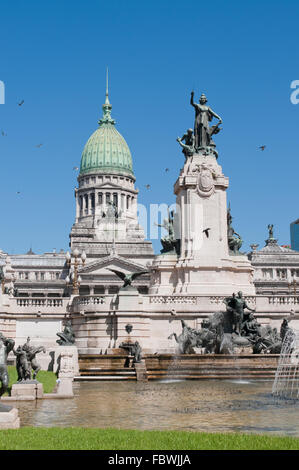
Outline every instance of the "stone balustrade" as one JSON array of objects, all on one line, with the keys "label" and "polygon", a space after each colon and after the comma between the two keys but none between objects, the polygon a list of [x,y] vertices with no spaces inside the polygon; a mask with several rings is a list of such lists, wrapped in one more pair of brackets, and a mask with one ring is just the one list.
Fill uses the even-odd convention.
[{"label": "stone balustrade", "polygon": [[96,313],[105,312],[113,310],[114,301],[115,295],[85,295],[83,296],[76,296],[73,300],[71,309],[73,313],[79,313],[84,314],[85,312]]},{"label": "stone balustrade", "polygon": [[168,296],[158,295],[156,296],[154,295],[149,297],[150,303],[153,304],[197,304],[199,299],[199,296],[194,295],[190,296],[190,295],[185,296],[179,295]]},{"label": "stone balustrade", "polygon": [[18,306],[23,307],[59,307],[63,306],[63,299],[61,298],[17,298],[16,300]]},{"label": "stone balustrade", "polygon": [[268,299],[268,303],[274,305],[292,305],[299,304],[299,296],[289,295],[282,295],[280,296],[269,296]]},{"label": "stone balustrade", "polygon": [[74,300],[74,304],[86,306],[89,305],[99,305],[106,304],[106,297],[104,296],[88,295],[90,296],[84,296],[76,297]]},{"label": "stone balustrade", "polygon": [[[173,310],[179,313],[190,314],[193,316],[197,314],[202,315],[224,310],[225,306],[223,302],[225,296],[209,296],[191,295],[175,294],[171,296],[163,295],[144,295],[138,309],[142,316],[165,313],[169,313]],[[35,315],[52,314],[65,314],[70,312],[69,306],[70,298],[64,298],[28,297],[26,298],[17,297],[15,298],[9,298],[8,306],[1,309],[3,312],[14,316],[31,314]],[[244,296],[248,306],[254,309],[257,315],[273,314],[282,315],[289,314],[292,308],[299,315],[299,295],[258,295],[256,296]],[[71,310],[74,313],[105,313],[113,311],[117,311],[117,295],[113,294],[107,295],[87,295],[74,297],[72,301]],[[136,313],[135,308],[131,313]]]},{"label": "stone balustrade", "polygon": [[57,314],[61,315],[66,313],[68,308],[69,299],[67,298],[55,297],[57,298],[37,297],[28,297],[24,298],[18,297],[14,297],[9,299],[8,308],[6,308],[6,313],[15,315],[28,314],[40,315],[47,314]]}]

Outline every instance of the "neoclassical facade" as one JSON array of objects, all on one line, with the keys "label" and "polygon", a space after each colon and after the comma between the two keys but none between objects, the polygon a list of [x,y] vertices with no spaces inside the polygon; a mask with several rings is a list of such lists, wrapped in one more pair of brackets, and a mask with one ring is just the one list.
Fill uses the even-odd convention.
[{"label": "neoclassical facade", "polygon": [[[225,192],[228,186],[228,179],[217,162],[218,154],[208,155],[202,151],[192,156],[192,160],[188,157],[175,185],[175,192],[181,211],[181,235],[180,254],[170,253],[155,255],[150,241],[145,240],[144,232],[138,221],[137,212],[138,191],[135,186],[132,157],[128,145],[116,128],[107,91],[99,126],[88,140],[83,150],[77,187],[75,191],[76,217],[69,236],[69,253],[64,251],[35,254],[31,250],[25,254],[16,255],[0,252],[0,267],[2,271],[2,293],[0,297],[0,331],[16,340],[17,345],[23,343],[29,334],[33,342],[42,343],[50,349],[54,346],[57,338],[56,333],[62,330],[65,318],[72,318],[79,353],[98,353],[102,351],[113,351],[126,337],[125,324],[133,323],[132,337],[139,341],[145,351],[154,352],[158,351],[173,352],[175,343],[168,338],[173,331],[180,332],[179,322],[170,323],[171,312],[177,312],[194,327],[199,327],[203,318],[224,308],[223,299],[234,291],[243,290],[248,302],[256,311],[256,316],[261,323],[270,323],[278,327],[285,316],[291,316],[293,321],[299,322],[299,299],[296,288],[299,277],[299,252],[279,246],[276,239],[270,235],[261,251],[255,244],[248,255],[230,253],[228,249]],[[148,271],[134,281],[136,292],[131,298],[120,297],[119,292],[122,282],[110,269],[130,273]]]}]

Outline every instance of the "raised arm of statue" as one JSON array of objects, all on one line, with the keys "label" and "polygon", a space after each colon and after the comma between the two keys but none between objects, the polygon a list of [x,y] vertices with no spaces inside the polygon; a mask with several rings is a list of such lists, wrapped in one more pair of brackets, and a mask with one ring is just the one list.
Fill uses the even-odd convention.
[{"label": "raised arm of statue", "polygon": [[192,90],[191,95],[190,104],[196,108],[196,104],[194,102],[194,93]]}]

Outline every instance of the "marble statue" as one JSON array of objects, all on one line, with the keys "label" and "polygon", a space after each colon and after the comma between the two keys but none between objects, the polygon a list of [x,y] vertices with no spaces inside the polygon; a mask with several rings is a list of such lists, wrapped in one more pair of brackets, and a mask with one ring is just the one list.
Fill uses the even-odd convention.
[{"label": "marble statue", "polygon": [[269,235],[269,239],[270,239],[274,238],[273,233],[273,224],[269,224],[268,227]]},{"label": "marble statue", "polygon": [[55,341],[60,345],[63,346],[70,346],[74,345],[75,341],[75,335],[72,328],[71,321],[67,321],[63,331],[62,333],[56,333],[56,334],[60,339]]},{"label": "marble statue", "polygon": [[0,397],[6,392],[8,388],[9,380],[7,365],[7,357],[9,353],[9,352],[13,350],[15,344],[14,340],[4,337],[4,336],[0,331],[0,380],[1,384],[0,393]]},{"label": "marble statue", "polygon": [[184,135],[180,138],[178,136],[177,141],[180,144],[183,149],[182,151],[185,156],[186,159],[191,156],[195,153],[195,138],[192,129],[188,129]]},{"label": "marble statue", "polygon": [[234,254],[238,254],[243,242],[241,236],[237,233],[234,230],[234,229],[231,224],[232,224],[232,218],[230,210],[230,208],[228,208],[227,215],[227,230],[228,246],[230,251]]},{"label": "marble statue", "polygon": [[107,268],[112,272],[115,273],[118,277],[124,281],[124,285],[123,283],[122,289],[126,288],[132,285],[132,282],[141,275],[149,273],[149,271],[145,271],[129,274],[127,274],[123,272],[116,270]]},{"label": "marble statue", "polygon": [[[198,149],[204,147],[209,147],[212,143],[213,147],[215,145],[211,140],[212,135],[218,133],[220,129],[218,125],[222,123],[222,120],[210,107],[206,105],[207,101],[206,95],[202,94],[199,100],[199,104],[194,102],[194,93],[192,90],[190,104],[194,107],[195,111],[194,135],[195,137],[195,148]],[[212,127],[210,127],[209,123],[213,118],[213,117],[219,120],[218,124]]]},{"label": "marble statue", "polygon": [[[175,318],[181,321],[182,329],[181,334],[172,333],[168,338],[169,339],[174,337],[178,345],[178,352],[181,354],[195,354],[194,348],[200,348],[204,349],[204,353],[225,354],[233,354],[235,347],[247,348],[251,349],[254,354],[279,353],[282,345],[282,341],[276,329],[269,326],[261,326],[256,320],[253,314],[254,310],[249,308],[240,290],[236,296],[235,294],[223,300],[227,307],[227,312],[216,312],[201,322],[201,329],[197,330],[188,326],[185,320],[179,318],[176,313],[171,312],[170,322]],[[244,309],[248,309],[250,313],[245,312]]]},{"label": "marble statue", "polygon": [[280,329],[280,336],[282,341],[283,341],[287,332],[290,328],[288,322],[287,318],[283,319]]},{"label": "marble statue", "polygon": [[26,352],[20,344],[17,349],[13,351],[16,357],[16,361],[17,379],[18,382],[26,381],[31,379],[31,370],[30,365],[28,361],[27,354]]},{"label": "marble statue", "polygon": [[37,362],[36,355],[40,352],[46,352],[45,346],[39,346],[37,347],[30,345],[30,337],[28,337],[26,342],[23,346],[19,345],[17,349],[13,351],[16,356],[16,367],[18,376],[17,381],[20,382],[33,379],[34,380],[36,379],[37,373],[41,370],[41,366]]},{"label": "marble statue", "polygon": [[35,379],[37,375],[37,373],[41,370],[41,366],[37,363],[36,354],[40,353],[41,352],[46,353],[46,350],[44,346],[39,346],[37,347],[30,345],[30,337],[28,337],[26,342],[23,346],[23,350],[26,352],[27,356],[31,369],[33,372],[32,378]]},{"label": "marble statue", "polygon": [[138,341],[133,342],[129,341],[125,342],[120,343],[119,348],[121,348],[127,350],[130,356],[133,356],[133,364],[141,362],[142,355],[142,349]]},{"label": "marble statue", "polygon": [[239,335],[241,335],[242,331],[242,326],[244,321],[247,320],[246,314],[243,310],[247,309],[253,312],[256,310],[250,308],[247,304],[245,300],[241,291],[239,291],[236,297],[235,293],[230,297],[225,298],[223,302],[224,302],[227,308],[227,311],[231,313],[232,322],[233,326],[233,331]]},{"label": "marble statue", "polygon": [[179,240],[176,239],[174,227],[174,211],[168,211],[168,218],[164,219],[162,224],[157,224],[156,222],[156,225],[163,228],[168,232],[167,236],[161,238],[161,242],[163,249],[161,250],[161,254],[173,252],[179,254]]}]

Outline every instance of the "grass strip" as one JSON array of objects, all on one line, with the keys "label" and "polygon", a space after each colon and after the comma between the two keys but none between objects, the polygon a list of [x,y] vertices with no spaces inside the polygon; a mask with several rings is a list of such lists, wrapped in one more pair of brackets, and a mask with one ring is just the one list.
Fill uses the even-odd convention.
[{"label": "grass strip", "polygon": [[[46,371],[40,370],[42,371],[39,371],[36,378],[39,382],[43,384],[43,387],[44,393],[51,393],[53,390],[56,384],[57,377],[55,373],[50,371]],[[10,395],[12,385],[17,382],[17,374],[16,367],[14,366],[8,366],[9,381],[9,385],[8,390],[4,395],[5,396]]]},{"label": "grass strip", "polygon": [[299,450],[299,438],[235,433],[209,433],[178,431],[150,431],[128,430],[109,428],[104,429],[71,427],[67,428],[24,427],[16,430],[0,430],[0,450],[7,450]]}]

